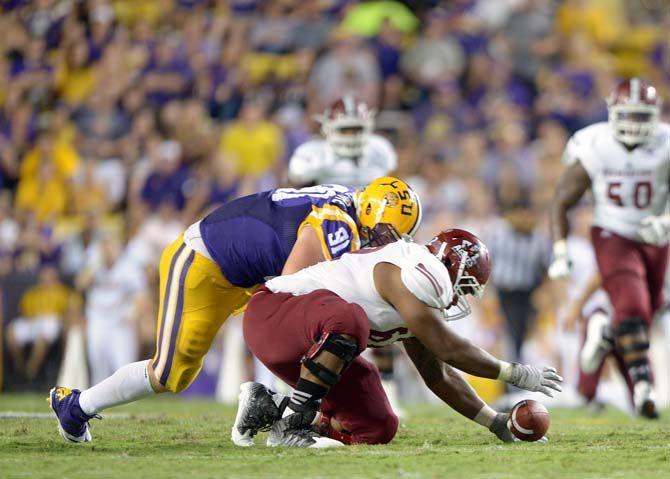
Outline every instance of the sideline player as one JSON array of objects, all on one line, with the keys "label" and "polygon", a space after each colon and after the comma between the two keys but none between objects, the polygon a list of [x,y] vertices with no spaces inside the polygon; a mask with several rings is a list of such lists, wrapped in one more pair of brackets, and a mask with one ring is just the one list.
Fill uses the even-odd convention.
[{"label": "sideline player", "polygon": [[485,245],[474,235],[464,230],[453,229],[440,232],[428,245],[400,241],[381,247],[344,255],[337,261],[320,263],[297,273],[272,279],[252,296],[243,321],[245,339],[252,352],[274,373],[295,388],[290,398],[272,393],[259,383],[245,383],[242,387],[238,412],[232,431],[232,441],[239,446],[250,446],[258,429],[271,426],[268,446],[325,447],[356,443],[373,444],[388,443],[396,434],[398,420],[385,396],[377,369],[359,355],[369,346],[377,347],[401,341],[428,387],[447,404],[463,415],[488,428],[504,441],[514,440],[507,426],[509,416],[495,411],[483,402],[453,367],[476,376],[502,380],[522,388],[551,395],[551,389],[559,391],[561,378],[553,368],[542,368],[501,361],[453,332],[444,321],[463,317],[471,311],[465,295],[481,297],[490,272],[490,258]]},{"label": "sideline player", "polygon": [[668,239],[670,235],[670,216],[664,214],[667,206],[670,180],[670,125],[659,122],[661,100],[653,86],[637,78],[620,82],[607,100],[609,121],[597,123],[576,132],[566,145],[563,159],[567,167],[559,182],[552,207],[551,220],[554,260],[549,269],[550,278],[566,278],[572,267],[567,253],[568,212],[590,188],[594,201],[593,225],[591,234],[602,284],[614,308],[613,327],[615,347],[620,354],[634,384],[634,403],[636,411],[642,417],[657,418],[652,373],[648,357],[650,325],[655,312],[662,304],[663,283],[668,259]]},{"label": "sideline player", "polygon": [[[348,94],[337,100],[317,118],[321,125],[322,138],[313,139],[299,146],[290,159],[288,176],[291,183],[302,186],[317,183],[335,183],[357,188],[368,183],[378,177],[391,174],[397,167],[397,155],[391,143],[382,136],[374,134],[374,114],[365,103],[356,101],[353,95]],[[394,347],[378,348],[372,351],[373,359],[380,371],[383,385],[393,409],[401,416],[405,414],[399,404],[396,384],[394,380]]]},{"label": "sideline player", "polygon": [[369,183],[378,177],[391,174],[397,168],[397,155],[391,143],[383,137],[373,133],[374,127],[374,112],[369,109],[365,103],[357,102],[352,95],[346,95],[329,106],[324,113],[317,118],[321,125],[322,138],[313,139],[301,145],[296,149],[289,162],[288,178],[292,184],[301,186],[324,183],[335,183],[357,188]]},{"label": "sideline player", "polygon": [[406,234],[413,235],[420,223],[421,213],[418,197],[403,181],[392,177],[375,179],[365,190],[357,191],[339,185],[324,185],[301,189],[276,189],[240,198],[222,206],[191,226],[173,243],[165,249],[160,264],[160,303],[156,353],[153,359],[128,364],[100,383],[83,392],[55,386],[50,392],[50,404],[58,419],[61,435],[72,442],[86,442],[91,440],[87,421],[106,408],[130,402],[152,394],[168,391],[178,393],[190,385],[200,371],[203,359],[222,323],[236,310],[245,306],[254,287],[269,277],[292,273],[320,261],[338,258],[346,252],[395,240]]}]

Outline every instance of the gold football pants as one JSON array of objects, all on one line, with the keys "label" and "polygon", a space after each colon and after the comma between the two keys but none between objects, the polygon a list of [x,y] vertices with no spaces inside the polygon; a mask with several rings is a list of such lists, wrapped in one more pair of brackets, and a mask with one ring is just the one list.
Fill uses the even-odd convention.
[{"label": "gold football pants", "polygon": [[156,377],[162,386],[172,392],[181,392],[190,385],[201,369],[203,360],[223,322],[237,310],[246,306],[252,290],[232,285],[224,276],[216,263],[195,251],[184,243],[183,235],[164,250],[160,263],[160,302],[157,333],[157,345],[152,364]]}]

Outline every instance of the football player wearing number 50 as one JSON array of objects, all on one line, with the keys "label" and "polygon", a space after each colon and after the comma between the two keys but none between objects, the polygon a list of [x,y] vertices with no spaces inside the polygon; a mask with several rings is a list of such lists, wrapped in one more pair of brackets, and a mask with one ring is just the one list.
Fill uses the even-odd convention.
[{"label": "football player wearing number 50", "polygon": [[551,218],[554,260],[549,269],[550,278],[563,278],[570,275],[571,266],[566,239],[568,234],[568,210],[575,205],[589,188],[592,192],[594,204],[593,225],[591,234],[603,287],[608,295],[614,310],[613,325],[615,348],[622,359],[634,386],[633,401],[638,415],[648,418],[657,418],[653,385],[653,377],[648,357],[649,343],[648,330],[655,312],[662,304],[662,291],[668,259],[668,242],[670,238],[670,215],[666,214],[670,181],[670,125],[659,122],[662,102],[655,88],[643,80],[633,78],[619,83],[607,100],[609,121],[594,124],[576,132],[566,145],[563,160],[567,167],[558,184],[553,205]]},{"label": "football player wearing number 50", "polygon": [[421,221],[421,207],[418,196],[401,179],[382,176],[358,192],[341,185],[323,185],[300,189],[275,189],[240,198],[222,206],[191,226],[164,251],[160,263],[160,302],[156,352],[153,359],[124,365],[111,376],[84,392],[56,386],[52,389],[49,398],[51,406],[57,417],[61,435],[71,442],[87,442],[91,440],[88,421],[106,408],[134,401],[149,395],[168,391],[178,393],[190,385],[200,371],[204,357],[223,322],[235,311],[244,308],[256,287],[271,277],[292,273],[325,260],[337,259],[344,253],[368,246],[378,246],[415,233]]}]

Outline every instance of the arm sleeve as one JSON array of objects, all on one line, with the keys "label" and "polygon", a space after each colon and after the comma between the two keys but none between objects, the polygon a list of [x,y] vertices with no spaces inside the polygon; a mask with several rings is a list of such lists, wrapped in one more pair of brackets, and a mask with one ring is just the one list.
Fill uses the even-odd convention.
[{"label": "arm sleeve", "polygon": [[593,141],[593,135],[586,132],[587,131],[580,130],[571,137],[567,143],[562,156],[562,161],[564,165],[571,166],[577,162],[580,162],[589,175],[593,177],[597,166],[596,162],[596,158],[591,151],[591,145]]},{"label": "arm sleeve", "polygon": [[310,226],[314,228],[319,238],[324,256],[328,260],[335,259],[347,252],[356,250],[360,248],[360,240],[355,223],[351,217],[339,208],[329,204],[327,204],[322,207],[314,207],[312,212],[305,220],[300,227]]},{"label": "arm sleeve", "polygon": [[445,282],[444,277],[422,263],[416,264],[406,264],[401,267],[401,279],[406,288],[422,302],[431,308],[442,309],[447,308],[451,302],[453,295],[451,282]]}]

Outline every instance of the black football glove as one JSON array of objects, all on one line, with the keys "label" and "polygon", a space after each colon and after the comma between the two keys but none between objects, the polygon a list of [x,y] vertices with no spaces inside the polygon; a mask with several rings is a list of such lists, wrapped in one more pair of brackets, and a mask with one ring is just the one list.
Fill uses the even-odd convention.
[{"label": "black football glove", "polygon": [[[510,413],[498,413],[492,423],[489,427],[489,431],[493,433],[502,441],[506,443],[519,442],[522,441],[514,435],[509,428],[510,418]],[[548,438],[545,436],[534,442],[543,444],[548,442]]]},{"label": "black football glove", "polygon": [[510,430],[508,426],[509,414],[505,413],[498,413],[493,421],[489,427],[489,431],[493,433],[502,441],[507,443],[519,441],[519,439],[514,436]]}]

